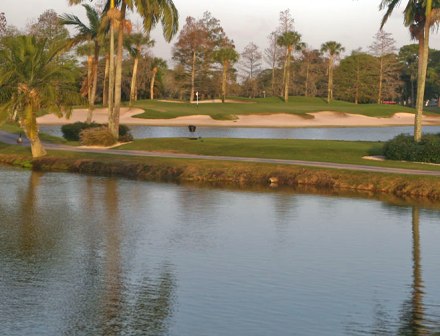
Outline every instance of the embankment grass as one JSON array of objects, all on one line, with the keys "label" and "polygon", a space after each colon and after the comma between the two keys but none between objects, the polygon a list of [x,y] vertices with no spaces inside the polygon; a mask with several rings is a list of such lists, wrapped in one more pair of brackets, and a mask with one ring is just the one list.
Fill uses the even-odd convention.
[{"label": "embankment grass", "polygon": [[[149,181],[186,182],[209,185],[239,186],[243,188],[256,186],[269,187],[269,178],[275,178],[279,181],[275,186],[288,188],[305,187],[314,187],[322,190],[350,192],[354,191],[366,193],[370,195],[381,194],[388,194],[401,198],[408,197],[425,198],[433,200],[440,200],[440,179],[435,177],[417,176],[411,176],[391,174],[315,168],[254,163],[243,163],[212,160],[184,159],[173,159],[117,156],[102,154],[79,153],[56,151],[50,151],[48,156],[33,160],[28,153],[23,152],[25,148],[17,149],[13,146],[1,145],[0,150],[0,162],[7,164],[28,168],[38,171],[57,171],[104,176],[114,176]],[[11,153],[11,147],[16,152]]]}]

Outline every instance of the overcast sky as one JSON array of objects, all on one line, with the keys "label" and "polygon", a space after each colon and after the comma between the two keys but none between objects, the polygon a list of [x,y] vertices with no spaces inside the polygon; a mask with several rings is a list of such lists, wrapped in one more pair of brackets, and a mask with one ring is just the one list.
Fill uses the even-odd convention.
[{"label": "overcast sky", "polygon": [[[295,30],[301,34],[304,42],[311,48],[319,48],[322,43],[331,40],[339,41],[346,48],[346,54],[357,48],[367,50],[378,30],[383,13],[378,10],[380,0],[316,0],[312,1],[300,0],[213,0],[209,1],[183,0],[173,0],[179,12],[181,27],[188,15],[197,18],[202,17],[203,12],[210,11],[215,18],[219,19],[228,37],[234,40],[238,51],[241,52],[249,42],[253,42],[259,46],[261,50],[267,47],[267,36],[278,27],[279,12],[284,10],[289,9],[295,21]],[[58,14],[69,13],[84,17],[84,9],[80,6],[69,7],[66,0],[0,0],[0,11],[5,12],[8,23],[23,29],[30,20],[35,20],[45,9],[54,9]],[[396,47],[411,43],[408,31],[403,25],[402,11],[405,4],[403,0],[403,5],[399,7],[386,25],[384,30],[392,34],[396,42]],[[171,58],[171,48],[175,38],[169,45],[163,40],[160,26],[151,34],[156,41],[153,53],[168,60]],[[430,47],[440,49],[440,40],[438,34],[432,34]],[[131,17],[134,22],[138,21],[137,17]]]}]

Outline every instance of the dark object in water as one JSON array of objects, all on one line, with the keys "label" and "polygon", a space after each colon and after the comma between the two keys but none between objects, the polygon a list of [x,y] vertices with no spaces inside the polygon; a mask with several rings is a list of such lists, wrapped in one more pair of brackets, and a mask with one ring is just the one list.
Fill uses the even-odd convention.
[{"label": "dark object in water", "polygon": [[22,136],[21,133],[20,133],[16,141],[18,145],[19,144],[22,144],[23,142]]}]

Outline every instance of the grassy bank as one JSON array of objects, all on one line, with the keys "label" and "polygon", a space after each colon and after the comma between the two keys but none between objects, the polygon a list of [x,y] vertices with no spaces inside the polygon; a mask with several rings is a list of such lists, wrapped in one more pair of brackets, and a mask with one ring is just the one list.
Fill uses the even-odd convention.
[{"label": "grassy bank", "polygon": [[284,103],[279,97],[272,97],[268,98],[246,99],[240,99],[240,102],[234,102],[222,104],[216,103],[190,104],[186,102],[167,102],[144,100],[136,102],[134,106],[144,109],[145,113],[135,116],[139,118],[154,119],[166,119],[198,114],[199,115],[208,115],[217,120],[233,120],[238,115],[284,113],[298,115],[308,118],[312,117],[306,113],[326,111],[342,112],[347,113],[360,114],[373,117],[389,117],[398,112],[407,112],[414,113],[414,109],[397,105],[369,104],[357,104],[339,101],[334,101],[329,104],[322,98],[302,97],[290,97],[288,103]]},{"label": "grassy bank", "polygon": [[203,184],[212,184],[228,186],[254,187],[256,186],[269,187],[271,179],[276,179],[277,183],[271,186],[294,188],[300,186],[313,187],[330,191],[358,191],[371,194],[387,194],[399,197],[421,197],[433,200],[440,200],[440,179],[433,177],[425,177],[341,170],[310,168],[293,166],[201,160],[193,159],[171,159],[117,156],[114,155],[49,151],[48,157],[32,160],[27,148],[0,144],[0,162],[6,164],[22,167],[39,171],[54,171],[86,174],[104,176],[114,176],[149,181],[158,181],[187,182]]},{"label": "grassy bank", "polygon": [[167,138],[166,140],[159,138],[137,140],[117,149],[155,151],[220,156],[246,157],[312,161],[367,165],[372,166],[428,170],[440,170],[440,166],[417,163],[388,161],[375,161],[363,159],[364,156],[381,154],[383,143],[379,142],[350,141],[279,139],[248,139],[210,138],[193,140],[186,138]]}]

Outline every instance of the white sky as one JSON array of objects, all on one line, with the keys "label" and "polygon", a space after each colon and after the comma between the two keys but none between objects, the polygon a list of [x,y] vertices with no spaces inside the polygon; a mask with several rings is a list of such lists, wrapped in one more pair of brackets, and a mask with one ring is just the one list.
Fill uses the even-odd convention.
[{"label": "white sky", "polygon": [[[378,8],[380,0],[271,0],[213,0],[209,1],[183,0],[173,0],[180,14],[180,26],[184,25],[186,16],[201,18],[204,11],[210,11],[215,18],[219,19],[228,36],[233,39],[239,52],[250,42],[257,44],[261,50],[267,47],[267,36],[278,27],[279,12],[284,10],[289,9],[295,21],[295,30],[302,34],[303,41],[313,48],[319,48],[322,43],[331,40],[339,41],[345,48],[347,53],[360,47],[366,50],[371,43],[378,29],[383,12],[379,12]],[[0,12],[5,12],[8,23],[23,29],[29,21],[37,18],[45,9],[54,9],[58,14],[69,13],[84,17],[84,9],[80,6],[69,7],[66,0],[0,0]],[[408,31],[403,25],[402,11],[406,1],[402,1],[401,5],[396,11],[385,26],[384,30],[392,34],[398,48],[405,44],[414,43],[410,41]],[[171,58],[171,48],[175,38],[169,45],[163,40],[160,26],[151,34],[156,41],[153,53],[168,60]],[[438,34],[432,34],[430,46],[440,50],[440,40]],[[139,20],[133,17],[134,22]]]}]

